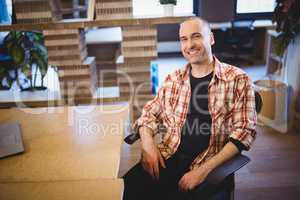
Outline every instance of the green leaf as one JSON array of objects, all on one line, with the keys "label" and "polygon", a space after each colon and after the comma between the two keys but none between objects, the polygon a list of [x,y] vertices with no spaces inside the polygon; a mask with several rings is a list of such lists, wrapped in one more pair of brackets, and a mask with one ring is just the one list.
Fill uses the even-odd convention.
[{"label": "green leaf", "polygon": [[0,74],[6,71],[4,67],[0,67]]},{"label": "green leaf", "polygon": [[37,31],[34,35],[34,41],[38,43],[42,44],[44,40],[44,37],[42,33],[37,33]]},{"label": "green leaf", "polygon": [[11,62],[10,62],[8,63],[3,67],[7,70],[5,71],[9,71],[15,69],[15,63]]},{"label": "green leaf", "polygon": [[11,50],[10,54],[13,59],[17,65],[21,65],[24,61],[25,55],[25,51],[22,47],[18,45],[14,45]]},{"label": "green leaf", "polygon": [[37,51],[39,51],[40,54],[44,56],[42,57],[46,57],[44,58],[47,59],[47,54],[48,56],[47,51],[47,50],[45,46],[41,44],[35,43],[34,46],[35,49],[36,47]]},{"label": "green leaf", "polygon": [[283,56],[284,53],[286,48],[287,48],[292,39],[288,34],[289,33],[282,33],[278,35],[274,40],[274,46],[275,54],[279,56]]},{"label": "green leaf", "polygon": [[9,77],[7,77],[7,82],[9,86],[10,89],[12,85],[14,81],[15,80]]},{"label": "green leaf", "polygon": [[32,50],[31,53],[32,58],[34,62],[35,63],[36,63],[41,73],[41,76],[44,77],[47,73],[48,69],[48,65],[47,61],[40,52],[36,50]]},{"label": "green leaf", "polygon": [[11,41],[7,41],[5,44],[6,50],[7,48],[8,53],[11,51],[12,47],[15,43],[13,40],[9,40]]},{"label": "green leaf", "polygon": [[31,68],[29,64],[28,64],[24,66],[23,66],[21,70],[23,72],[21,73],[25,73],[24,74],[29,80],[31,78],[32,74]]},{"label": "green leaf", "polygon": [[18,39],[23,36],[23,32],[21,31],[16,31],[15,34],[15,38]]},{"label": "green leaf", "polygon": [[13,41],[14,37],[12,36],[14,35],[13,32],[10,32],[4,37],[3,42],[4,45],[9,42]]},{"label": "green leaf", "polygon": [[4,80],[3,79],[6,75],[6,71],[4,67],[1,67],[0,70],[0,80]]}]

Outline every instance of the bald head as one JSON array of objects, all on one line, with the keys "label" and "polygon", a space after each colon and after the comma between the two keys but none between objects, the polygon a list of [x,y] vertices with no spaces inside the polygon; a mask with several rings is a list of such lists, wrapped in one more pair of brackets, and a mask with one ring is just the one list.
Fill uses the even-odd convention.
[{"label": "bald head", "polygon": [[197,23],[202,30],[209,34],[211,33],[211,31],[208,21],[206,21],[206,20],[199,17],[191,17],[189,18],[180,24],[180,29],[182,29],[186,24],[191,23]]}]

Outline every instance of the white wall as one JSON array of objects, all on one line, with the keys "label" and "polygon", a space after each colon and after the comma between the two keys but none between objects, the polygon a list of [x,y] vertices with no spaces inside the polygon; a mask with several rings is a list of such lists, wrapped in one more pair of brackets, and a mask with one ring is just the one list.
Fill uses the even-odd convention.
[{"label": "white wall", "polygon": [[292,93],[291,102],[289,108],[289,128],[292,128],[294,122],[295,108],[295,104],[300,92],[300,58],[299,54],[300,50],[300,35],[296,38],[294,43],[290,43],[288,47],[287,61],[286,63],[287,75],[286,79],[288,84],[292,87]]},{"label": "white wall", "polygon": [[287,83],[293,87],[293,89],[299,90],[299,86],[300,70],[300,34],[295,40],[295,42],[290,44],[288,47],[287,62],[286,61],[287,73]]}]

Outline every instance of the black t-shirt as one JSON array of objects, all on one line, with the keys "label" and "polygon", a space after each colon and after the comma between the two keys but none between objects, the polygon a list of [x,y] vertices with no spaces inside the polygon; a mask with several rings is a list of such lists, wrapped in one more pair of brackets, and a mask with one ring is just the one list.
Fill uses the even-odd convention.
[{"label": "black t-shirt", "polygon": [[193,77],[190,72],[191,99],[189,105],[189,110],[187,114],[187,118],[181,133],[181,142],[178,151],[179,152],[192,158],[193,159],[200,153],[208,147],[211,131],[211,117],[208,108],[208,86],[213,76],[213,72],[208,75],[204,77],[198,78]]},{"label": "black t-shirt", "polygon": [[[191,100],[190,98],[189,109],[187,114],[187,118],[181,133],[181,142],[177,151],[177,153],[183,154],[193,160],[194,158],[202,152],[208,147],[211,133],[211,116],[208,109],[208,87],[211,80],[213,76],[213,72],[208,75],[204,77],[198,78],[193,77],[190,71]],[[241,142],[230,137],[229,141],[236,145],[240,152],[247,148]]]}]

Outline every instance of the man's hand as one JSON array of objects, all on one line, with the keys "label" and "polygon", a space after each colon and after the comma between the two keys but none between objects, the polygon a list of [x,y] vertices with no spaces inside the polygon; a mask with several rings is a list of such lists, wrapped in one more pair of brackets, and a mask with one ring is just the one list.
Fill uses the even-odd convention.
[{"label": "man's hand", "polygon": [[235,144],[231,143],[233,142],[228,142],[223,148],[220,152],[207,161],[201,166],[200,167],[186,173],[181,179],[178,184],[179,185],[179,189],[183,191],[191,190],[193,189],[204,181],[209,173],[214,169],[219,166],[226,161],[230,159],[236,155],[239,151]]},{"label": "man's hand", "polygon": [[204,165],[192,170],[184,174],[180,180],[178,184],[180,190],[183,191],[188,191],[193,189],[197,186],[201,184],[206,178],[211,170]]},{"label": "man's hand", "polygon": [[164,169],[166,167],[163,158],[155,144],[151,135],[152,134],[147,133],[149,129],[145,129],[141,128],[140,131],[141,139],[142,159],[141,161],[142,163],[143,168],[153,177],[151,178],[158,180],[159,178],[159,168],[161,165]]}]

